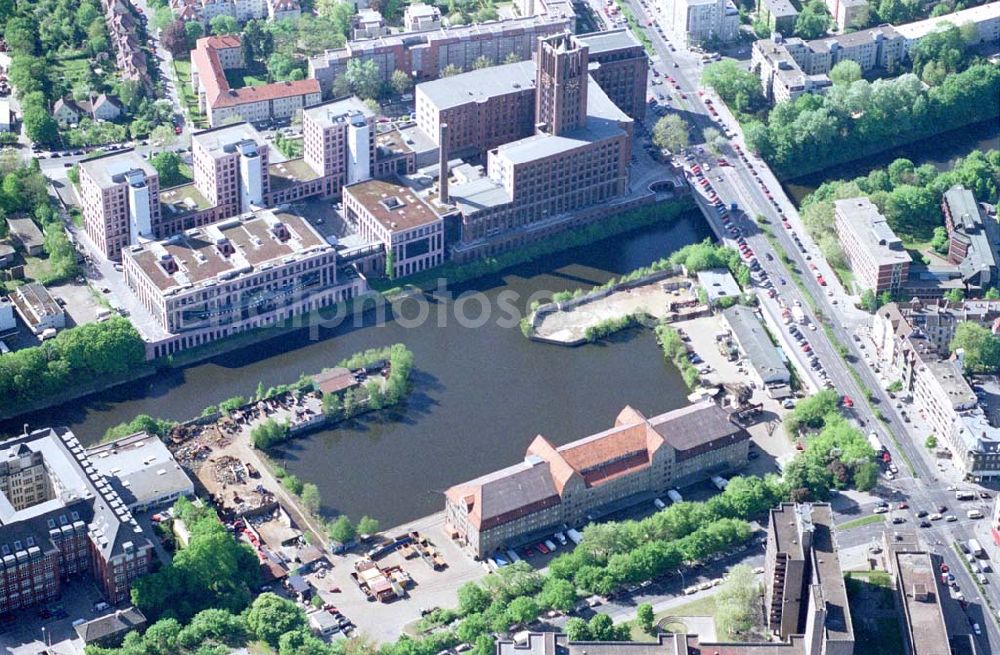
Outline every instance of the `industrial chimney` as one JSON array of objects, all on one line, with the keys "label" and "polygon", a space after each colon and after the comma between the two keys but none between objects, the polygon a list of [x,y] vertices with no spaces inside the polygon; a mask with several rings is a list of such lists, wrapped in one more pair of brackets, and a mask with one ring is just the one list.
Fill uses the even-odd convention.
[{"label": "industrial chimney", "polygon": [[450,204],[448,184],[449,171],[448,170],[448,124],[442,123],[439,129],[439,200],[441,204]]}]

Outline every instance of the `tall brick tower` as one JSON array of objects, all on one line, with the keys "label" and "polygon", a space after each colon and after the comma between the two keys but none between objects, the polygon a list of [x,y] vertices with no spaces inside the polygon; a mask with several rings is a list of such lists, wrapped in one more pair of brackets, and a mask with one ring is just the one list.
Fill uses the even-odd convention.
[{"label": "tall brick tower", "polygon": [[584,125],[587,117],[587,94],[589,47],[579,43],[568,33],[540,39],[537,60],[536,103],[536,120],[539,130],[554,135],[561,135]]}]

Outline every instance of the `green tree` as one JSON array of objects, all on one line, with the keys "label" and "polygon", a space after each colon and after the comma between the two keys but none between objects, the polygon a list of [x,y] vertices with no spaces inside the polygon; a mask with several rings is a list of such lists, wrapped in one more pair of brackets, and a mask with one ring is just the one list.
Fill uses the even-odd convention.
[{"label": "green tree", "polygon": [[796,19],[794,31],[795,36],[808,40],[817,39],[826,34],[832,24],[832,20],[822,0],[813,0],[803,7]]},{"label": "green tree", "polygon": [[472,67],[474,70],[478,70],[488,68],[494,65],[494,63],[492,59],[484,55],[481,55],[474,61]]},{"label": "green tree", "polygon": [[986,292],[984,298],[988,300],[996,300],[1000,299],[1000,290],[996,287],[990,287]]},{"label": "green tree", "polygon": [[194,49],[197,40],[204,36],[204,30],[201,24],[196,21],[189,21],[184,26],[186,35],[188,40],[188,45],[189,49]]},{"label": "green tree", "polygon": [[369,516],[365,515],[358,521],[357,528],[358,534],[367,536],[374,535],[379,532],[379,521]]},{"label": "green tree", "polygon": [[445,78],[457,75],[463,72],[461,68],[454,64],[447,64],[440,72],[439,78]]},{"label": "green tree", "polygon": [[[181,57],[189,52],[189,42],[184,22],[180,20],[173,20],[167,26],[162,29],[161,36],[161,42],[164,48],[175,58]],[[172,13],[168,8],[167,13],[172,17]]]},{"label": "green tree", "polygon": [[709,65],[704,68],[702,75],[702,83],[715,90],[724,101],[735,111],[747,113],[764,106],[764,97],[760,82],[757,76],[742,68],[733,60],[726,59]]},{"label": "green tree", "polygon": [[209,22],[211,33],[218,36],[223,35],[236,35],[240,33],[239,24],[234,17],[225,14],[221,14],[211,18]]},{"label": "green tree", "polygon": [[936,437],[933,435],[929,435],[925,441],[925,447],[932,450],[936,448],[938,444]]},{"label": "green tree", "polygon": [[654,126],[652,140],[656,146],[672,153],[678,153],[689,145],[689,135],[687,123],[679,115],[669,114],[658,119]]},{"label": "green tree", "polygon": [[283,478],[282,483],[285,488],[295,495],[302,495],[304,488],[304,484],[298,476],[291,474]]},{"label": "green tree", "polygon": [[837,63],[830,71],[829,76],[834,85],[848,86],[862,79],[862,72],[860,64],[852,60],[844,60]]},{"label": "green tree", "polygon": [[409,93],[413,88],[413,79],[403,71],[396,68],[393,72],[390,78],[390,85],[395,93],[399,95],[403,95]]},{"label": "green tree", "polygon": [[382,82],[377,63],[373,60],[362,60],[354,58],[349,61],[344,74],[344,78],[349,86],[353,93],[364,99],[377,99],[381,92]]},{"label": "green tree", "polygon": [[284,441],[288,438],[288,427],[286,423],[279,423],[273,417],[268,419],[252,428],[250,433],[251,441],[256,449],[266,450]]},{"label": "green tree", "polygon": [[481,613],[474,613],[466,616],[457,627],[455,633],[457,638],[464,643],[474,643],[481,636],[487,634],[489,627],[485,619]]},{"label": "green tree", "polygon": [[571,617],[564,626],[564,631],[569,641],[587,641],[591,639],[589,627],[586,621],[579,617]]},{"label": "green tree", "polygon": [[642,603],[637,608],[637,619],[638,623],[643,630],[647,632],[651,632],[654,624],[655,617],[651,603]]},{"label": "green tree", "polygon": [[308,511],[313,514],[318,514],[322,503],[320,493],[317,486],[312,483],[304,483],[300,495],[303,504]]},{"label": "green tree", "polygon": [[274,52],[274,38],[272,33],[268,30],[265,22],[261,20],[249,20],[244,27],[241,38],[245,62],[249,65],[253,62],[264,63]]},{"label": "green tree", "polygon": [[944,298],[949,301],[953,303],[961,303],[965,298],[965,293],[963,289],[958,288],[954,288],[949,290],[944,293]]},{"label": "green tree", "polygon": [[575,606],[577,599],[576,588],[570,581],[549,575],[546,579],[538,598],[539,604],[545,607],[565,612],[567,612]]},{"label": "green tree", "polygon": [[869,491],[877,486],[879,469],[877,464],[873,462],[861,462],[856,468],[854,472],[854,485],[857,490],[862,491]]},{"label": "green tree", "polygon": [[182,184],[186,179],[181,173],[180,168],[182,161],[177,153],[168,150],[164,150],[154,155],[150,158],[149,162],[156,170],[159,176],[161,185],[165,188]]},{"label": "green tree", "polygon": [[510,52],[504,59],[503,64],[510,64],[519,62],[521,59],[519,55],[515,52]]},{"label": "green tree", "polygon": [[513,599],[509,604],[507,608],[507,613],[508,619],[511,623],[519,625],[525,625],[533,621],[537,618],[539,611],[538,603],[531,596],[520,596]]},{"label": "green tree", "polygon": [[952,352],[962,350],[964,354],[964,371],[969,374],[988,373],[996,373],[1000,368],[1000,338],[992,333],[990,329],[972,322],[963,321],[957,325],[954,336],[949,346]]},{"label": "green tree", "polygon": [[356,536],[356,532],[354,527],[349,518],[345,515],[340,515],[334,521],[329,524],[328,533],[333,540],[343,544],[350,543]]},{"label": "green tree", "polygon": [[707,127],[702,130],[703,140],[707,148],[718,157],[722,152],[722,148],[726,146],[728,142],[719,129],[712,127]]},{"label": "green tree", "polygon": [[761,602],[762,589],[750,567],[742,564],[732,567],[723,579],[723,583],[716,595],[716,603],[715,618],[717,629],[722,639],[726,641],[746,641],[752,636],[755,629],[762,627]]},{"label": "green tree", "polygon": [[860,296],[860,303],[861,307],[870,313],[874,313],[879,307],[877,299],[874,293],[871,289],[865,289]]},{"label": "green tree", "polygon": [[944,226],[938,226],[934,228],[931,246],[937,254],[947,255],[949,248],[950,242],[947,230]]},{"label": "green tree", "polygon": [[255,599],[246,614],[246,624],[249,631],[257,638],[266,642],[273,647],[278,647],[280,638],[284,634],[302,628],[306,628],[307,624],[304,613],[294,602],[280,597],[273,593],[267,592]]}]

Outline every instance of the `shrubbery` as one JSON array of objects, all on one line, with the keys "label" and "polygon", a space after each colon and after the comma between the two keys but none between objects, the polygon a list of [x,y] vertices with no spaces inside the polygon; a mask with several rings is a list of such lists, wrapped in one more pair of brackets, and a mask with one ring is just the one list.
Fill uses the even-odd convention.
[{"label": "shrubbery", "polygon": [[113,317],[107,321],[83,325],[61,331],[56,337],[36,346],[15,351],[0,358],[0,397],[6,407],[25,405],[52,397],[78,387],[119,377],[140,366],[145,362],[145,346],[139,334],[126,318]]}]

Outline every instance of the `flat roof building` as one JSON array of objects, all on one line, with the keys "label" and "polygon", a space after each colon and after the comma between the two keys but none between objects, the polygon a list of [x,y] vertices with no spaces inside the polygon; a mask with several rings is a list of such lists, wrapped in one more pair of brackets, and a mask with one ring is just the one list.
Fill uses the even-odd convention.
[{"label": "flat roof building", "polygon": [[403,184],[397,180],[371,180],[347,187],[344,192],[344,206],[348,219],[357,222],[361,235],[371,241],[381,243],[387,253],[391,253],[394,278],[414,274],[441,264],[444,259],[444,222],[439,207],[434,206],[434,200],[428,193],[421,196],[415,188]]},{"label": "flat roof building", "polygon": [[925,309],[922,301],[916,299],[908,303],[891,303],[880,308],[873,317],[871,336],[882,369],[893,378],[902,381],[904,393],[912,394],[915,405],[922,409],[940,444],[952,453],[953,461],[966,478],[978,481],[1000,478],[1000,426],[982,407],[977,396],[963,377],[962,353],[948,356],[947,345],[957,323],[956,316],[963,315],[972,320],[979,317],[995,331],[999,329],[1000,301],[978,301],[982,309],[968,314],[960,311],[954,314],[939,306]]},{"label": "flat roof building", "polygon": [[158,356],[252,328],[264,326],[353,297],[366,289],[363,279],[345,272],[345,279],[339,279],[335,251],[304,219],[296,215],[268,210],[260,210],[176,235],[165,240],[129,247],[123,258],[125,281],[164,331],[172,335],[184,335],[184,339],[165,342]]},{"label": "flat roof building", "polygon": [[59,330],[66,327],[65,312],[41,283],[28,283],[14,289],[10,297],[14,308],[33,334],[38,335],[49,329]]},{"label": "flat roof building", "polygon": [[[785,504],[774,510],[768,528],[768,555],[772,557],[780,553],[790,554],[795,562],[801,562],[794,579],[804,590],[793,590],[801,595],[801,615],[789,618],[789,628],[798,630],[786,636],[766,641],[717,643],[703,640],[697,634],[661,632],[655,641],[635,642],[572,642],[566,635],[554,632],[531,632],[496,642],[496,655],[849,655],[854,651],[853,627],[850,622],[846,591],[835,543],[832,536],[832,525],[829,506],[824,504],[794,506]],[[774,587],[788,589],[789,579],[778,576],[772,562],[771,572],[765,572],[765,586],[769,591]],[[810,545],[804,548],[796,539],[803,536]]]},{"label": "flat roof building", "polygon": [[750,364],[756,383],[773,394],[782,396],[787,394],[791,376],[782,356],[772,341],[758,318],[755,310],[749,307],[737,304],[723,311],[722,315],[732,330],[735,339]]},{"label": "flat roof building", "polygon": [[535,66],[530,60],[516,63],[490,67],[419,84],[415,92],[417,124],[437,145],[441,145],[439,136],[441,124],[447,124],[448,143],[445,144],[449,157],[480,156],[502,144],[530,136],[535,128]]},{"label": "flat roof building", "polygon": [[414,32],[440,28],[442,18],[440,9],[433,5],[417,2],[406,7],[404,11],[404,32]]},{"label": "flat roof building", "polygon": [[687,46],[707,43],[712,41],[729,42],[736,39],[740,19],[738,10],[732,0],[657,0],[661,7],[661,14],[666,20],[665,29]]},{"label": "flat roof building", "polygon": [[885,292],[892,294],[898,293],[906,279],[911,258],[904,248],[901,240],[894,234],[886,219],[867,197],[834,200],[835,227],[843,252],[859,286],[878,294]]},{"label": "flat roof building", "polygon": [[400,33],[367,40],[349,41],[344,48],[329,51],[309,59],[309,77],[319,82],[324,97],[329,97],[333,91],[335,82],[346,72],[348,62],[353,59],[376,62],[382,81],[388,82],[394,70],[403,70],[417,83],[439,78],[441,71],[451,64],[464,71],[472,71],[477,58],[485,57],[495,64],[507,61],[509,56],[516,56],[520,60],[531,60],[538,38],[560,33],[572,28],[576,20],[567,17],[548,15],[531,15],[522,18]]},{"label": "flat roof building", "polygon": [[83,573],[94,578],[109,604],[117,604],[127,599],[132,582],[150,570],[153,544],[106,477],[98,472],[75,436],[67,428],[45,428],[0,443],[0,613],[6,613],[52,599],[59,595],[64,581]]},{"label": "flat roof building", "polygon": [[949,596],[945,586],[940,585],[933,557],[926,549],[920,546],[918,536],[913,532],[887,532],[883,533],[884,551],[889,571],[893,577],[897,605],[902,611],[905,623],[903,632],[906,639],[907,652],[913,655],[951,655],[948,626],[943,612],[942,601]]},{"label": "flat roof building", "polygon": [[834,19],[838,29],[842,32],[846,29],[851,28],[861,28],[868,24],[870,16],[867,0],[826,0],[826,5],[831,15]]},{"label": "flat roof building", "polygon": [[749,434],[727,411],[709,399],[650,418],[630,407],[623,408],[611,429],[558,447],[540,434],[531,442],[521,463],[455,486],[446,491],[446,530],[459,543],[481,559],[500,549],[511,548],[564,524],[578,526],[599,515],[622,508],[675,486],[682,486],[742,467],[748,459]]},{"label": "flat roof building", "polygon": [[731,298],[739,298],[741,290],[736,281],[728,270],[719,268],[720,269],[709,269],[697,272],[698,285],[706,292],[709,303],[713,305],[724,299]]},{"label": "flat roof building", "polygon": [[793,33],[798,12],[794,5],[788,0],[758,0],[756,8],[758,19],[763,20],[773,32],[790,35]]},{"label": "flat roof building", "polygon": [[988,215],[976,200],[971,191],[960,185],[955,185],[944,193],[942,200],[942,208],[949,237],[948,261],[958,267],[969,294],[982,294],[986,289],[1000,285],[1000,223],[995,215]]},{"label": "flat roof building", "polygon": [[111,481],[122,500],[131,511],[138,512],[171,504],[180,497],[193,497],[195,492],[193,482],[177,462],[163,441],[144,432],[140,432],[114,441],[102,443],[87,450],[87,454],[97,471]]},{"label": "flat roof building", "polygon": [[44,252],[44,237],[41,230],[31,217],[24,216],[6,218],[11,241],[19,246],[30,256],[38,256]]},{"label": "flat roof building", "polygon": [[590,75],[607,95],[612,102],[627,115],[638,122],[644,120],[647,107],[646,99],[649,59],[642,45],[628,28],[576,35],[575,40],[587,46],[588,50],[588,70]]},{"label": "flat roof building", "polygon": [[159,200],[159,176],[157,171],[134,150],[109,154],[79,163],[79,184],[85,231],[91,242],[106,259],[119,259],[124,248],[140,239],[161,237],[161,210]]}]

